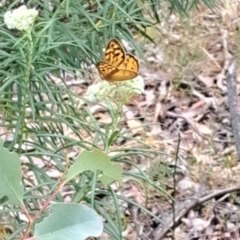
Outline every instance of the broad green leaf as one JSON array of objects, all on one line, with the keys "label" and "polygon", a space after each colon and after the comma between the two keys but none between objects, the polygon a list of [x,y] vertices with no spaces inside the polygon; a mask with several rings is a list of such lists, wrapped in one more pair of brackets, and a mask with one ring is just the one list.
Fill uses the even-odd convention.
[{"label": "broad green leaf", "polygon": [[84,150],[83,152],[78,155],[74,163],[70,168],[67,175],[67,181],[68,181],[77,175],[85,171],[90,171],[94,172],[98,170],[102,173],[102,175],[99,179],[103,183],[105,187],[109,184],[114,181],[118,181],[121,185],[122,181],[122,167],[119,165],[121,164],[111,163],[111,158],[99,149],[95,149],[91,151],[88,151]]},{"label": "broad green leaf", "polygon": [[23,187],[21,184],[22,173],[21,171],[20,160],[16,153],[14,152],[10,152],[3,146],[3,142],[4,141],[0,140],[0,199],[4,199],[8,201],[9,204],[13,204],[20,205],[22,201],[23,195]]},{"label": "broad green leaf", "polygon": [[89,237],[96,237],[100,236],[103,230],[103,223],[102,218],[92,209],[85,205],[57,203],[50,206],[51,212],[49,216],[44,219],[41,223],[36,224],[35,231],[34,235],[37,240],[83,240]]}]

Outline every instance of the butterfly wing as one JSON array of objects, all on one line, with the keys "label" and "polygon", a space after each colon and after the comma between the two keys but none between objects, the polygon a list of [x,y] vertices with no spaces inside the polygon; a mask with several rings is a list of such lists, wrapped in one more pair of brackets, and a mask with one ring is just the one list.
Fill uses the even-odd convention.
[{"label": "butterfly wing", "polygon": [[122,69],[115,71],[113,75],[110,77],[104,79],[107,80],[110,82],[118,82],[130,80],[136,77],[137,77],[138,74],[134,72],[127,70]]},{"label": "butterfly wing", "polygon": [[117,39],[113,38],[108,42],[108,44],[105,51],[104,62],[105,62],[114,67],[117,67],[124,62],[125,56],[125,51],[120,43]]},{"label": "butterfly wing", "polygon": [[109,81],[113,82],[124,81],[129,80],[134,78],[138,75],[139,69],[139,65],[138,61],[134,56],[130,54],[126,54],[124,62],[114,71],[113,70],[110,77],[109,75]]},{"label": "butterfly wing", "polygon": [[123,69],[131,71],[138,73],[139,69],[139,65],[138,61],[134,56],[130,54],[126,54],[124,62],[119,66],[118,65],[118,69]]},{"label": "butterfly wing", "polygon": [[104,60],[97,63],[97,67],[100,74],[101,78],[106,80],[110,82],[115,82],[129,80],[134,78],[138,75],[139,67],[138,61],[134,56],[130,54],[126,54],[124,49],[118,40],[114,38],[112,38],[109,42],[106,48]]},{"label": "butterfly wing", "polygon": [[112,74],[114,74],[117,70],[118,69],[114,67],[103,61],[101,61],[97,63],[97,68],[102,79],[110,81]]}]

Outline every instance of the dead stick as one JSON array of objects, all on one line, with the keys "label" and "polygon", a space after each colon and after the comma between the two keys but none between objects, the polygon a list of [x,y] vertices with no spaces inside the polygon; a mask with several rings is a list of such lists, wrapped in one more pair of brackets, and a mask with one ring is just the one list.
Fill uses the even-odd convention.
[{"label": "dead stick", "polygon": [[237,94],[236,85],[236,63],[234,60],[229,67],[228,69],[227,76],[228,102],[231,119],[232,130],[236,148],[237,149],[238,157],[238,161],[240,161],[240,107]]},{"label": "dead stick", "polygon": [[189,211],[195,207],[200,205],[213,198],[233,192],[238,191],[240,191],[240,186],[237,186],[233,187],[217,191],[198,199],[194,200],[185,208],[180,211],[173,222],[170,223],[167,227],[162,230],[157,230],[154,234],[154,240],[160,240],[164,238],[170,230],[171,230],[179,225],[181,220]]}]

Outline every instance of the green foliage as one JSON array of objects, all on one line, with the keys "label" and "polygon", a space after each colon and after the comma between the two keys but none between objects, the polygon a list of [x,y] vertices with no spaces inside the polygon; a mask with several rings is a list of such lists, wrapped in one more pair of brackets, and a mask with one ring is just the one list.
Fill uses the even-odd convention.
[{"label": "green foliage", "polygon": [[46,218],[40,223],[35,225],[35,236],[37,240],[56,240],[54,239],[62,240],[66,239],[77,240],[83,240],[90,236],[97,237],[101,234],[103,229],[103,225],[101,217],[97,215],[95,211],[87,206],[74,204],[69,204],[57,203],[59,204],[54,204],[50,206],[51,211],[50,215]]},{"label": "green foliage", "polygon": [[106,189],[108,185],[114,181],[118,181],[122,184],[122,168],[119,164],[113,163],[111,163],[111,159],[109,156],[98,149],[94,149],[90,152],[86,151],[84,151],[77,156],[75,161],[71,167],[70,168],[67,175],[67,181],[71,180],[74,177],[86,171],[90,171],[94,172],[99,171],[103,174],[101,176],[99,179],[104,185]]},{"label": "green foliage", "polygon": [[[197,7],[200,2],[201,1],[195,0],[172,0],[171,3],[171,9],[174,10],[175,10],[181,14],[187,14],[188,11],[195,7]],[[203,3],[211,9],[212,9],[217,6],[217,1],[211,0],[202,0]]]},{"label": "green foliage", "polygon": [[[1,213],[8,214],[3,223],[7,225],[11,223],[13,230],[7,239],[24,239],[34,232],[33,226],[39,219],[44,219],[41,224],[36,225],[36,239],[44,239],[43,234],[52,234],[48,239],[60,239],[49,225],[54,221],[56,229],[62,233],[61,239],[74,239],[66,225],[61,225],[67,220],[66,224],[70,222],[77,225],[72,229],[82,224],[75,218],[86,214],[86,208],[81,205],[51,205],[52,212],[49,217],[46,210],[52,200],[63,204],[65,200],[62,189],[67,186],[72,190],[68,200],[74,203],[85,203],[92,206],[104,219],[104,231],[115,239],[121,239],[126,220],[120,205],[122,201],[137,207],[142,211],[150,215],[157,221],[162,221],[138,203],[117,194],[109,183],[115,180],[122,182],[122,177],[140,182],[146,189],[151,187],[169,197],[164,191],[149,178],[148,172],[142,171],[136,163],[136,159],[145,159],[150,162],[161,157],[162,153],[152,148],[139,139],[130,139],[130,133],[122,130],[119,126],[122,111],[108,101],[103,108],[111,117],[112,122],[108,124],[99,123],[96,117],[91,114],[87,107],[89,103],[82,97],[72,92],[68,85],[68,79],[88,79],[91,74],[91,64],[97,62],[101,57],[102,48],[109,39],[114,36],[121,39],[127,39],[140,53],[140,49],[133,40],[133,33],[142,35],[147,38],[151,39],[146,32],[147,27],[152,26],[159,21],[157,12],[163,1],[154,0],[144,1],[133,0],[127,1],[121,1],[109,0],[105,1],[45,0],[32,0],[26,1],[28,7],[35,7],[40,12],[31,29],[24,31],[19,31],[15,29],[8,29],[3,22],[5,12],[10,9],[18,7],[19,0],[11,1],[5,0],[0,9],[0,123],[6,137],[4,147],[0,145],[0,183]],[[101,229],[101,223],[93,210],[87,209],[89,213],[87,227],[94,223],[98,228],[90,236],[97,236]],[[119,139],[135,141],[134,147],[122,148],[115,150],[111,148]],[[171,7],[183,12],[187,9],[183,1],[169,1]],[[123,175],[119,163],[130,165],[131,171],[125,171]],[[82,153],[76,158],[68,158],[69,153],[76,150]],[[22,185],[20,184],[21,174],[19,156],[24,170]],[[28,218],[27,224],[22,218],[22,212]],[[58,173],[51,177],[52,172]],[[85,237],[90,235],[86,233]],[[81,239],[80,235],[76,236]]]},{"label": "green foliage", "polygon": [[14,204],[19,205],[22,203],[23,193],[23,187],[21,184],[21,169],[20,162],[19,158],[16,153],[13,152],[11,153],[6,149],[3,146],[3,142],[4,141],[0,140],[0,187],[1,185],[0,192],[0,197],[1,199],[5,199],[9,204]]}]

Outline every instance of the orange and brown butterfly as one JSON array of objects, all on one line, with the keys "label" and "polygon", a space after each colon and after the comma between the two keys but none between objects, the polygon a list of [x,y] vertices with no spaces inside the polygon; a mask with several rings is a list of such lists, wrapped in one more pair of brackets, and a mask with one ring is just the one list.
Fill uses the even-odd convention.
[{"label": "orange and brown butterfly", "polygon": [[97,68],[102,79],[106,80],[110,82],[119,82],[129,80],[134,78],[138,76],[139,68],[139,64],[137,59],[131,54],[127,53],[121,44],[117,39],[113,38],[108,42],[105,52],[103,61],[98,62],[97,64]]}]

